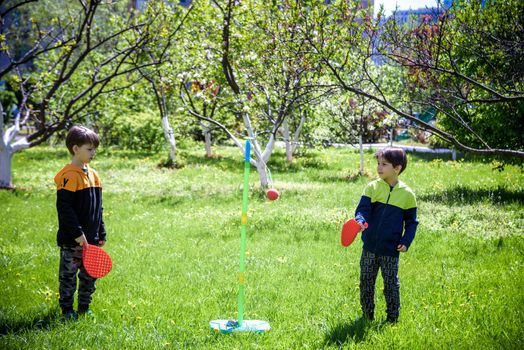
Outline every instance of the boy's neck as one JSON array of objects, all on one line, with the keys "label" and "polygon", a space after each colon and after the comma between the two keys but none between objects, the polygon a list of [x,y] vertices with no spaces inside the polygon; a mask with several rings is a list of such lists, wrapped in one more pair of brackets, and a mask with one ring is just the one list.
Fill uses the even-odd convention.
[{"label": "boy's neck", "polygon": [[391,186],[389,187],[393,187],[397,185],[399,180],[398,181],[398,177],[395,177],[390,179],[388,178],[389,179],[384,179],[384,181],[388,183]]},{"label": "boy's neck", "polygon": [[81,168],[83,168],[87,166],[87,164],[86,164],[81,161],[80,161],[74,157],[73,156],[71,163],[72,164]]}]

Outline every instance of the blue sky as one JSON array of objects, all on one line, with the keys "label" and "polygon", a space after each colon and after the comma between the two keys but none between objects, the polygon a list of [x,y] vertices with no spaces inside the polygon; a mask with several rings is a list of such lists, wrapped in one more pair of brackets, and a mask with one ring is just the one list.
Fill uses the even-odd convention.
[{"label": "blue sky", "polygon": [[382,3],[384,5],[385,15],[387,16],[391,15],[393,10],[395,9],[396,5],[398,5],[398,9],[404,10],[405,9],[414,9],[428,7],[437,7],[437,0],[375,0],[375,14],[377,13]]}]

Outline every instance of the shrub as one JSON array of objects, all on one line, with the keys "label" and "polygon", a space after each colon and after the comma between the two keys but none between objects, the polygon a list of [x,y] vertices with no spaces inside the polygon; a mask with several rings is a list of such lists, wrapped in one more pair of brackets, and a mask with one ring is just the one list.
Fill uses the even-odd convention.
[{"label": "shrub", "polygon": [[126,149],[135,150],[150,151],[155,152],[160,151],[165,143],[165,138],[158,115],[148,112],[138,112],[138,113],[113,117],[112,120],[100,120],[98,129],[102,137],[102,142],[106,145],[116,145]]}]

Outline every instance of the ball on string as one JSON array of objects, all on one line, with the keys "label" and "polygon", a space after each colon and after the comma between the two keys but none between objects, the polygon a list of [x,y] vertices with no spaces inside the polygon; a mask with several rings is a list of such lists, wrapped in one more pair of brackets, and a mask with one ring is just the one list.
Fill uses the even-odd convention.
[{"label": "ball on string", "polygon": [[271,188],[266,191],[266,197],[271,201],[273,201],[279,198],[279,193],[276,189],[272,188]]}]

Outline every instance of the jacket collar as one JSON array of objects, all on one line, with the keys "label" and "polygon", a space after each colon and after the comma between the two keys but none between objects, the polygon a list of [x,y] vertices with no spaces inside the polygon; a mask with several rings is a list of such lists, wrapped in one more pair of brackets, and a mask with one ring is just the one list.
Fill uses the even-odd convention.
[{"label": "jacket collar", "polygon": [[[396,188],[400,188],[405,186],[403,182],[399,179],[397,182],[397,184],[392,188],[394,189]],[[387,186],[389,187],[387,188],[391,188],[390,184],[381,178],[379,178],[379,182],[384,185]]]}]

